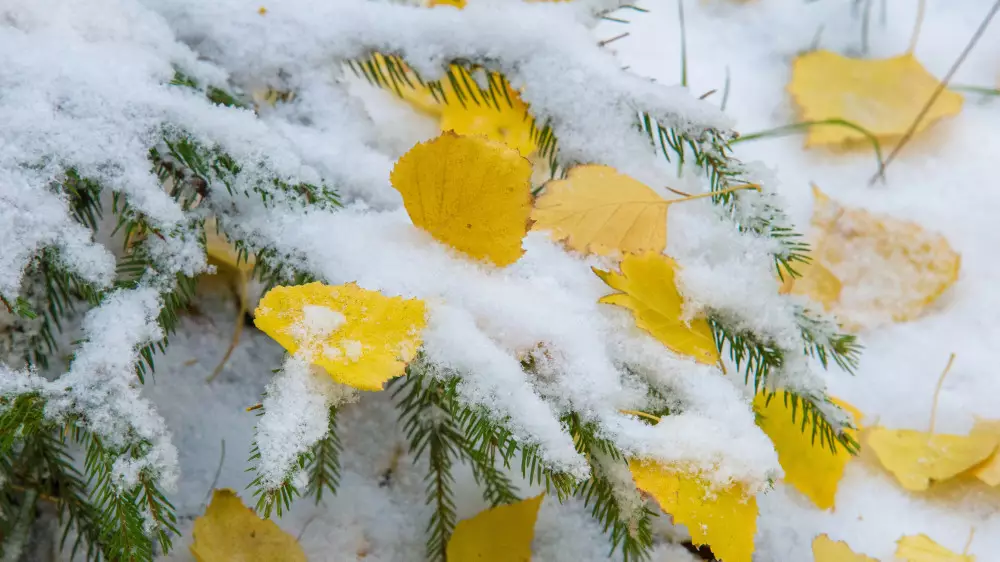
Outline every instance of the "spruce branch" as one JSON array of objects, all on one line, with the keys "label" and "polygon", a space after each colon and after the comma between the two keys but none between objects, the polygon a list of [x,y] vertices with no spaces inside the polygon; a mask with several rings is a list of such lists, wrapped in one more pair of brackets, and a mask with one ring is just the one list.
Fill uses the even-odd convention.
[{"label": "spruce branch", "polygon": [[328,490],[331,495],[336,494],[340,476],[340,455],[342,447],[337,431],[337,407],[331,407],[329,414],[328,430],[326,435],[312,447],[310,458],[306,466],[309,482],[306,494],[314,496],[317,506],[321,501],[324,490]]}]

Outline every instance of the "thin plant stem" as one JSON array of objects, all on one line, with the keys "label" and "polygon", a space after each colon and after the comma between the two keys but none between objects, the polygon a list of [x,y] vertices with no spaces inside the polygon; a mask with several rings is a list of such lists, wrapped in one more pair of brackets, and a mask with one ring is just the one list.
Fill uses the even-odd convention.
[{"label": "thin plant stem", "polygon": [[730,69],[728,65],[725,68],[725,79],[720,110],[724,112],[726,109],[729,97],[731,82]]},{"label": "thin plant stem", "polygon": [[680,30],[681,52],[681,84],[683,87],[687,87],[687,57],[686,34],[686,29],[683,2],[683,0],[678,0],[678,13]]},{"label": "thin plant stem", "polygon": [[658,423],[660,420],[660,418],[654,415],[645,412],[634,410],[619,410],[620,413],[640,417],[646,418]]},{"label": "thin plant stem", "polygon": [[976,527],[972,527],[962,552],[963,556],[967,555],[970,548],[976,531]]},{"label": "thin plant stem", "polygon": [[889,154],[880,170],[869,180],[870,186],[880,179],[884,180],[885,170],[912,137],[921,121],[941,94],[948,86],[952,78],[979,40],[1000,8],[1000,0],[996,0],[991,8],[959,56],[921,110],[899,142]]},{"label": "thin plant stem", "polygon": [[849,128],[863,135],[871,144],[876,156],[879,174],[887,162],[883,159],[881,145],[876,136],[866,129],[852,122],[837,118],[829,119],[799,122],[767,130],[741,135],[730,142],[732,144],[765,138],[781,136],[800,133],[806,131],[815,126],[837,126]]},{"label": "thin plant stem", "polygon": [[912,55],[915,50],[920,34],[925,15],[926,7],[926,0],[918,0],[917,13],[913,30],[908,48],[906,53]]},{"label": "thin plant stem", "polygon": [[929,433],[933,434],[935,427],[938,402],[940,392],[945,378],[950,371],[956,356],[956,353],[951,353],[947,364],[945,368],[938,379],[933,398],[929,427]]}]

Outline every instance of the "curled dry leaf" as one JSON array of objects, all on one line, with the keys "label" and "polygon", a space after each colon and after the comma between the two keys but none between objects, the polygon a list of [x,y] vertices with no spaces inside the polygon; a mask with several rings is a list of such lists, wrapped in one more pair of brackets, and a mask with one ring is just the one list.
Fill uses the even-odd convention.
[{"label": "curled dry leaf", "polygon": [[456,526],[447,546],[446,558],[450,562],[529,562],[531,558],[531,545],[534,535],[534,527],[544,494],[507,505],[502,505],[485,510],[471,518],[460,521]]},{"label": "curled dry leaf", "polygon": [[396,162],[391,174],[391,183],[402,195],[406,210],[415,225],[431,234],[435,239],[477,260],[486,260],[500,267],[514,263],[523,253],[522,240],[527,231],[531,206],[530,163],[507,145],[478,136],[467,137],[447,132],[432,140],[416,145]]},{"label": "curled dry leaf", "polygon": [[306,562],[307,558],[294,537],[280,529],[273,521],[260,519],[252,510],[245,506],[232,489],[218,489],[213,492],[212,499],[204,514],[195,520],[192,533],[193,542],[190,548],[196,562]]},{"label": "curled dry leaf", "polygon": [[716,557],[723,562],[751,562],[758,511],[755,497],[746,493],[744,486],[737,483],[721,490],[716,490],[702,477],[685,471],[681,468],[647,460],[630,460],[629,467],[637,487],[653,496],[664,512],[669,513],[675,522],[686,526],[692,537],[692,542],[697,545],[708,545]]},{"label": "curled dry leaf", "polygon": [[380,292],[366,290],[353,283],[331,286],[317,282],[293,287],[277,286],[264,295],[255,312],[255,325],[293,354],[305,354],[311,362],[324,368],[336,381],[362,390],[377,391],[390,379],[403,374],[406,365],[415,355],[422,342],[421,332],[426,325],[426,307],[422,300],[383,296]]},{"label": "curled dry leaf", "polygon": [[666,225],[669,202],[644,184],[607,166],[595,165],[585,165],[572,168],[565,179],[551,181],[546,184],[544,193],[537,198],[531,218],[535,221],[531,229],[550,231],[554,240],[564,240],[570,248],[585,253],[592,253],[605,256],[625,253],[662,252],[666,244]]},{"label": "curled dry leaf", "polygon": [[897,541],[896,558],[904,562],[975,562],[975,557],[970,555],[956,553],[942,546],[923,534],[904,536]]},{"label": "curled dry leaf", "polygon": [[932,433],[906,429],[892,430],[881,427],[875,427],[868,431],[867,445],[876,455],[882,465],[894,475],[903,488],[913,491],[923,491],[928,489],[932,481],[943,481],[954,477],[980,464],[992,455],[1000,443],[1000,436],[986,433],[964,435]]},{"label": "curled dry leaf", "polygon": [[[793,63],[791,80],[787,88],[798,107],[802,121],[818,121],[839,119],[856,124],[883,141],[897,141],[904,135],[939,85],[939,81],[933,76],[910,53],[886,59],[858,59],[846,57],[827,50],[818,50],[799,55]],[[811,127],[806,138],[806,146],[827,145],[847,145],[867,140],[861,132],[845,127],[822,125]],[[946,89],[937,99],[917,126],[916,133],[924,130],[941,118],[959,113],[964,100],[960,94]]]},{"label": "curled dry leaf", "polygon": [[674,260],[660,253],[649,252],[641,255],[627,254],[620,264],[622,274],[594,269],[595,273],[609,286],[621,292],[602,297],[599,302],[624,307],[631,311],[638,327],[648,332],[674,352],[691,357],[700,363],[713,365],[719,362],[720,358],[710,326],[705,318],[695,318],[685,322],[683,315],[683,298],[675,284],[675,272],[678,266]]},{"label": "curled dry leaf", "polygon": [[814,562],[878,562],[878,560],[867,556],[855,553],[845,542],[839,541],[834,541],[825,534],[822,534],[814,538],[812,545],[812,549],[814,557]]},{"label": "curled dry leaf", "polygon": [[[784,481],[805,495],[820,509],[833,508],[837,489],[847,464],[854,456],[842,446],[834,452],[814,441],[812,432],[803,430],[801,414],[793,419],[793,411],[783,392],[779,392],[768,401],[766,393],[757,394],[754,400],[754,409],[759,414],[757,423],[773,442],[781,465],[785,472]],[[856,426],[862,416],[861,412],[843,401],[832,399],[835,404],[848,412]],[[857,430],[846,429],[845,432],[856,438]]]},{"label": "curled dry leaf", "polygon": [[871,328],[887,321],[903,322],[915,319],[957,280],[960,267],[960,257],[941,234],[926,231],[918,224],[843,206],[815,187],[813,191],[815,203],[812,224],[817,236],[813,253],[814,264],[802,270],[803,278],[786,280],[784,289],[793,293],[806,295],[823,304],[849,329]]}]

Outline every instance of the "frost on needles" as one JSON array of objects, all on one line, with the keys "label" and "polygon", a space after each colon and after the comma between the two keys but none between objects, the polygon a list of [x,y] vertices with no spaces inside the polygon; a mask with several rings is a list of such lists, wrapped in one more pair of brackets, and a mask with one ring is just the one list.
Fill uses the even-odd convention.
[{"label": "frost on needles", "polygon": [[[165,425],[140,390],[193,293],[193,278],[207,270],[203,224],[210,216],[245,257],[256,256],[255,274],[268,285],[352,281],[369,290],[426,300],[430,310],[419,361],[391,385],[413,450],[429,459],[428,502],[435,507],[427,546],[430,557],[440,556],[454,525],[449,470],[459,460],[470,463],[488,501],[507,504],[518,496],[505,472],[519,470],[560,498],[578,494],[594,507],[616,549],[637,559],[649,551],[651,507],[627,477],[627,458],[638,456],[694,466],[717,486],[739,481],[754,493],[781,471],[771,444],[755,425],[748,396],[781,388],[793,393],[828,447],[854,447],[806,356],[851,369],[858,345],[805,303],[778,294],[777,277],[794,274],[808,253],[768,190],[729,192],[670,212],[667,252],[682,265],[681,285],[693,314],[707,314],[718,346],[738,371],[725,374],[667,351],[633,324],[626,313],[596,303],[607,289],[590,270],[608,263],[570,253],[539,234],[528,235],[523,258],[503,270],[471,263],[415,231],[388,180],[396,156],[347,84],[359,76],[392,92],[407,77],[377,61],[402,61],[424,83],[450,79],[451,63],[497,72],[530,104],[532,128],[554,177],[581,163],[607,164],[652,186],[702,193],[758,181],[749,168],[729,156],[730,120],[681,88],[658,85],[624,71],[589,33],[594,21],[620,4],[609,0],[549,4],[485,3],[458,12],[374,2],[291,0],[260,15],[256,4],[240,1],[38,0],[0,8],[0,294],[5,356],[0,367],[0,485],[6,488],[0,518],[15,524],[20,503],[54,495],[75,538],[69,545],[94,558],[145,560],[170,547],[176,519],[166,495],[177,479],[177,455]],[[282,511],[295,495],[335,490],[337,465],[336,412],[344,396],[311,380],[308,368],[290,361],[268,391],[250,463],[262,512]],[[62,327],[82,313],[84,335],[65,374],[49,363]],[[440,103],[502,103],[488,84],[459,85],[463,98]],[[254,112],[251,93],[263,87],[296,93],[290,101]],[[624,411],[662,412],[662,422],[652,426]],[[67,460],[75,444],[86,452],[82,473]],[[11,533],[3,546],[14,549],[25,537]]]}]

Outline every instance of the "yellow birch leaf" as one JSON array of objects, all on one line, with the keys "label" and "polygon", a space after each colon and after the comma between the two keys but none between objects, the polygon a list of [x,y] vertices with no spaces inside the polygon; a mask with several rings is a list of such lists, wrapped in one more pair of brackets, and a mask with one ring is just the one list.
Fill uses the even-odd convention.
[{"label": "yellow birch leaf", "polygon": [[906,562],[975,562],[975,557],[970,555],[958,554],[940,545],[924,534],[901,537],[897,542],[896,558]]},{"label": "yellow birch leaf", "polygon": [[[820,510],[834,507],[835,495],[846,466],[853,456],[842,446],[837,447],[836,453],[830,451],[828,447],[813,442],[813,433],[802,428],[801,409],[793,421],[791,404],[783,399],[784,393],[779,392],[768,403],[766,393],[757,394],[754,400],[755,410],[759,413],[758,424],[773,442],[781,465],[785,473],[784,481],[806,495]],[[830,400],[848,412],[856,423],[862,416],[861,412],[850,405],[836,399]],[[846,433],[856,438],[857,432],[847,428]]]},{"label": "yellow birch leaf", "polygon": [[378,292],[365,290],[354,283],[332,286],[315,282],[291,287],[277,286],[264,295],[255,312],[255,325],[293,354],[304,354],[311,362],[324,368],[335,381],[363,390],[378,392],[389,379],[403,374],[406,365],[415,355],[422,342],[421,332],[426,325],[426,308],[423,300],[387,297]]},{"label": "yellow birch leaf", "polygon": [[[853,59],[823,49],[799,55],[794,61],[788,89],[799,109],[802,121],[815,121],[841,119],[855,124],[867,130],[880,140],[895,141],[903,136],[940,83],[910,53],[886,59]],[[809,128],[805,146],[826,145],[847,145],[867,140],[863,133],[846,127],[820,125]],[[916,132],[925,130],[938,119],[958,113],[962,109],[963,97],[955,92],[945,89],[918,124]]]},{"label": "yellow birch leaf", "polygon": [[486,260],[500,267],[514,263],[523,253],[521,242],[527,231],[531,205],[531,164],[514,150],[501,143],[477,136],[468,137],[446,132],[435,139],[416,145],[396,162],[391,174],[391,183],[402,194],[404,205],[414,225],[426,231],[439,241],[477,260]]},{"label": "yellow birch leaf", "polygon": [[785,276],[780,289],[781,294],[792,294],[806,296],[821,304],[824,310],[831,311],[836,305],[840,299],[842,288],[842,283],[832,272],[814,259],[810,263],[795,264],[795,269],[801,276],[796,278],[790,275]]},{"label": "yellow birch leaf", "polygon": [[624,307],[631,311],[638,327],[648,332],[668,348],[677,353],[689,356],[700,363],[713,365],[719,362],[720,358],[710,326],[705,318],[695,318],[686,323],[683,319],[683,300],[674,281],[677,265],[675,261],[661,253],[649,252],[641,255],[629,254],[620,263],[622,274],[594,269],[595,273],[609,286],[621,292],[602,297],[599,302]]},{"label": "yellow birch leaf", "polygon": [[912,491],[923,491],[928,489],[932,481],[942,481],[952,478],[984,461],[997,449],[1000,436],[989,434],[976,434],[964,435],[931,433],[907,429],[893,430],[875,426],[868,432],[867,445],[876,455],[882,465],[895,476],[903,488]]},{"label": "yellow birch leaf", "polygon": [[204,229],[206,237],[206,253],[208,257],[232,269],[247,273],[252,272],[255,264],[255,257],[251,254],[248,260],[244,261],[239,260],[235,246],[218,233],[217,224],[217,220],[213,217],[206,220],[204,225]]},{"label": "yellow birch leaf", "polygon": [[[975,476],[988,485],[994,487],[1000,486],[1000,449],[998,449],[980,465],[974,468],[972,472]],[[981,434],[992,435],[1000,439],[1000,420],[977,420],[971,432],[972,436]]]},{"label": "yellow birch leaf", "polygon": [[[813,228],[819,233],[812,256],[816,264],[825,269],[805,268],[804,279],[794,280],[795,288],[802,287],[811,297],[820,302],[832,302],[831,311],[847,326],[853,328],[870,327],[886,321],[904,322],[916,318],[958,279],[961,258],[942,235],[925,230],[918,224],[843,206],[814,187],[813,191],[815,203],[812,221]],[[831,301],[829,291],[821,287],[832,287],[832,281],[822,279],[828,272],[841,283],[839,299]],[[818,279],[806,280],[818,274]]]},{"label": "yellow birch leaf", "polygon": [[821,534],[814,538],[812,545],[814,558],[814,562],[879,562],[877,559],[855,553],[845,542],[839,541],[834,541],[825,534]]},{"label": "yellow birch leaf", "polygon": [[442,104],[440,126],[442,131],[450,130],[461,135],[481,135],[495,141],[502,142],[515,149],[524,157],[530,156],[536,149],[533,121],[526,105],[515,90],[496,73],[492,73],[489,79],[490,83],[502,83],[506,92],[496,93],[496,105],[490,99],[484,99],[475,86],[475,80],[467,68],[452,64],[451,73],[459,76],[459,82],[468,85],[464,89],[465,102],[460,100],[449,80],[443,80],[447,104]]},{"label": "yellow birch leaf", "polygon": [[485,510],[471,518],[460,521],[456,526],[447,546],[446,559],[450,562],[529,562],[531,558],[531,548],[538,511],[544,494],[507,505],[502,505]]},{"label": "yellow birch leaf", "polygon": [[216,489],[204,515],[195,520],[192,533],[193,542],[190,548],[196,562],[306,562],[307,558],[294,537],[280,529],[273,521],[260,519],[253,511],[245,506],[232,489]]},{"label": "yellow birch leaf", "polygon": [[744,485],[737,483],[723,490],[713,490],[709,482],[697,475],[687,473],[677,468],[648,460],[632,460],[628,464],[637,487],[653,496],[664,512],[669,513],[675,522],[686,526],[695,545],[709,545],[715,557],[724,562],[750,562],[754,548],[754,538],[758,511],[755,497],[746,493]]},{"label": "yellow birch leaf", "polygon": [[544,193],[537,199],[531,217],[534,221],[532,230],[549,230],[554,240],[565,240],[567,245],[574,250],[606,256],[622,253],[662,252],[666,244],[666,226],[668,202],[646,185],[607,166],[595,165],[584,165],[571,168],[566,179],[550,181],[546,184]]}]

